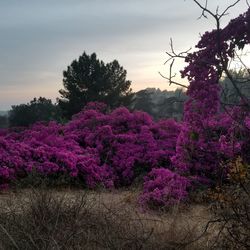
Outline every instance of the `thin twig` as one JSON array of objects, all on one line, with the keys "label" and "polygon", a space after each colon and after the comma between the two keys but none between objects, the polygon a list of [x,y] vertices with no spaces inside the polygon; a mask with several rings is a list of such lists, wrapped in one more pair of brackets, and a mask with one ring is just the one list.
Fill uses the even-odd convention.
[{"label": "thin twig", "polygon": [[172,83],[170,84],[174,83],[173,84],[180,86],[184,88],[189,88],[187,86],[180,83],[174,81],[163,75],[159,72],[158,72],[160,75],[162,77],[170,82]]},{"label": "thin twig", "polygon": [[0,226],[3,231],[8,237],[11,241],[15,247],[15,248],[19,250],[20,249],[16,243],[13,238],[8,232],[2,225],[1,223]]},{"label": "thin twig", "polygon": [[236,0],[233,4],[229,5],[222,13],[222,14],[219,15],[219,19],[220,18],[224,16],[227,15],[227,11],[231,8],[238,4],[241,0]]}]

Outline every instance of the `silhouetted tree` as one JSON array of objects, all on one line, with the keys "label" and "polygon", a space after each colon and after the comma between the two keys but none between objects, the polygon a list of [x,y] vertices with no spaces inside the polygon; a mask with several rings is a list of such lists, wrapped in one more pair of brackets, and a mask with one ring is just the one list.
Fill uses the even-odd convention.
[{"label": "silhouetted tree", "polygon": [[8,126],[8,116],[6,115],[0,115],[0,128],[7,128]]},{"label": "silhouetted tree", "polygon": [[75,59],[63,74],[63,84],[64,88],[59,91],[61,95],[62,99],[58,99],[59,105],[65,117],[69,118],[74,114],[78,112],[90,101],[98,101],[106,103],[109,107],[113,108],[122,105],[126,106],[130,104],[132,96],[131,89],[130,90],[131,81],[126,80],[126,76],[127,72],[119,64],[117,60],[111,62],[106,64],[102,61],[98,59],[95,53],[88,55],[84,52],[77,61]]},{"label": "silhouetted tree", "polygon": [[14,105],[10,111],[9,114],[9,123],[10,127],[23,126],[28,126],[38,121],[44,121],[59,120],[60,118],[60,111],[58,106],[52,103],[53,102],[49,99],[44,98],[42,97],[37,98],[34,98],[30,103],[26,104]]}]

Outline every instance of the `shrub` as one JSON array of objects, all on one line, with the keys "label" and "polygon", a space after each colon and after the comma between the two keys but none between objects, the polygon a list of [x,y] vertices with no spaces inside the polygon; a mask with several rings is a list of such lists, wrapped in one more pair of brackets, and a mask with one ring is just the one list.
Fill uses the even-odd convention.
[{"label": "shrub", "polygon": [[150,207],[167,206],[171,206],[186,200],[188,196],[188,189],[190,186],[190,181],[186,178],[175,173],[167,169],[161,168],[157,169],[153,169],[145,178],[143,194],[140,197],[140,201],[143,205],[147,205]]},{"label": "shrub", "polygon": [[180,129],[180,125],[172,120],[155,123],[150,116],[142,112],[131,112],[124,108],[119,108],[110,113],[106,113],[104,105],[91,103],[87,108],[75,116],[68,124],[62,125],[52,122],[48,124],[38,123],[28,129],[18,132],[11,132],[0,136],[0,183],[4,185],[16,180],[22,179],[35,172],[40,175],[55,181],[68,175],[70,180],[79,183],[90,188],[94,188],[100,185],[109,188],[130,185],[136,177],[148,172],[152,169],[161,165],[165,167],[171,167],[170,157],[174,155],[176,139]]},{"label": "shrub", "polygon": [[212,201],[212,210],[214,217],[209,223],[211,224],[217,224],[218,230],[218,234],[217,239],[213,244],[219,248],[226,249],[250,249],[250,220],[249,216],[250,212],[250,169],[249,165],[243,162],[241,156],[228,163],[229,167],[228,176],[228,183],[218,187],[210,192],[210,197]]}]

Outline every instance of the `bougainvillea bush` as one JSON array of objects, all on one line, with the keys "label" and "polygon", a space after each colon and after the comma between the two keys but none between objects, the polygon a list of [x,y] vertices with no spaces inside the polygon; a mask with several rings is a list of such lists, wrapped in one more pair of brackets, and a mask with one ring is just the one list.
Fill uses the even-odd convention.
[{"label": "bougainvillea bush", "polygon": [[4,135],[0,136],[0,155],[1,163],[0,167],[1,185],[5,186],[13,180],[26,177],[31,172],[35,171],[45,176],[54,178],[65,174],[82,182],[83,185],[93,189],[98,185],[102,185],[109,188],[130,185],[137,176],[148,172],[155,168],[163,167],[168,168],[173,168],[170,159],[175,153],[175,146],[181,125],[173,120],[154,122],[150,116],[142,112],[130,112],[125,108],[119,108],[110,113],[106,113],[99,108],[100,104],[95,107],[90,103],[90,108],[88,107],[80,113],[74,116],[72,120],[68,124],[63,125],[52,122],[48,124],[38,123],[27,129],[17,132],[11,132]]},{"label": "bougainvillea bush", "polygon": [[205,33],[197,45],[197,51],[189,53],[185,59],[188,65],[182,72],[182,77],[187,77],[190,83],[187,92],[189,98],[185,105],[184,121],[178,123],[172,119],[155,122],[147,113],[135,111],[131,113],[128,109],[121,107],[109,112],[105,104],[98,103],[90,103],[81,112],[77,114],[67,124],[47,123],[38,123],[24,130],[20,129],[13,131],[0,131],[0,186],[5,188],[15,180],[23,179],[34,172],[52,179],[56,179],[63,175],[84,186],[90,188],[101,186],[112,188],[131,185],[137,176],[144,176],[144,190],[140,198],[141,204],[170,205],[187,199],[188,192],[199,185],[213,185],[219,180],[226,180],[227,172],[227,163],[239,156],[246,162],[250,163],[249,151],[250,147],[250,129],[249,100],[242,98],[241,105],[228,109],[224,113],[220,113],[220,88],[218,82],[221,75],[223,66],[234,56],[236,49],[241,49],[250,42],[250,8],[246,13],[233,20],[223,29]]},{"label": "bougainvillea bush", "polygon": [[191,184],[189,179],[174,172],[168,169],[164,168],[155,168],[143,179],[145,180],[144,185],[144,190],[140,197],[140,201],[143,206],[157,207],[160,206],[170,206],[174,205],[178,202],[182,202],[188,199],[188,189]]},{"label": "bougainvillea bush", "polygon": [[196,51],[188,54],[185,60],[189,65],[182,71],[182,76],[187,78],[190,84],[187,91],[189,98],[185,105],[185,109],[183,125],[177,141],[176,154],[172,159],[173,163],[180,172],[191,177],[195,180],[202,181],[214,181],[217,177],[221,178],[221,169],[219,166],[229,158],[233,158],[240,154],[244,154],[240,147],[249,140],[249,129],[245,124],[249,116],[250,102],[243,95],[241,105],[230,109],[226,109],[224,114],[219,114],[220,104],[220,88],[218,82],[230,59],[235,57],[235,51],[242,49],[250,42],[250,7],[248,11],[230,22],[224,29],[217,29],[210,32],[206,32],[201,38],[196,47]]},{"label": "bougainvillea bush", "polygon": [[[111,112],[105,112],[104,105],[91,103],[88,107],[74,117],[69,123],[62,125],[55,122],[35,124],[29,128],[16,132],[2,133],[0,137],[0,173],[1,187],[5,188],[15,180],[23,179],[35,172],[45,177],[55,180],[61,176],[66,176],[84,187],[93,188],[100,185],[108,188],[112,188],[130,185],[137,176],[144,176],[144,190],[140,198],[141,204],[160,205],[170,205],[187,199],[188,193],[195,176],[208,182],[214,181],[216,171],[211,171],[207,175],[205,164],[196,169],[189,169],[189,173],[181,171],[173,163],[176,156],[176,143],[185,124],[179,123],[171,119],[154,122],[148,114],[141,112],[131,112],[125,108],[119,108]],[[221,114],[209,120],[210,133],[214,133],[214,146],[216,146],[216,157],[222,161],[228,159],[241,150],[241,140],[235,141],[235,136],[231,139],[231,130],[235,130],[238,126],[232,116]],[[191,152],[190,157],[194,157],[196,152]],[[249,126],[249,117],[245,123]],[[201,164],[205,159],[200,157]]]}]

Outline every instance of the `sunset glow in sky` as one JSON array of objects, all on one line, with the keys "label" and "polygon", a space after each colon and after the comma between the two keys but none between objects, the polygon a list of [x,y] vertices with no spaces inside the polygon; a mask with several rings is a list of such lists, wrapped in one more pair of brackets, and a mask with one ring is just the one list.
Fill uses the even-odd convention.
[{"label": "sunset glow in sky", "polygon": [[[177,51],[182,51],[194,46],[199,38],[199,34],[214,28],[214,20],[198,19],[201,11],[197,5],[191,0],[101,0],[11,0],[0,0],[0,89],[0,110],[9,109],[11,105],[29,102],[34,97],[42,96],[54,99],[59,96],[58,90],[62,88],[62,72],[73,60],[77,58],[85,51],[89,54],[95,52],[99,58],[105,62],[109,62],[115,59],[128,71],[127,78],[132,81],[132,89],[135,91],[149,87],[154,87],[162,89],[173,89],[157,72],[168,75],[168,67],[163,65],[167,58],[165,51],[169,51],[169,41],[172,37]],[[246,1],[242,0],[237,6],[230,10],[230,15],[225,17],[222,26],[231,19],[246,11],[247,7]],[[226,0],[210,0],[208,6],[211,10],[215,10],[217,5],[222,10],[234,1]],[[185,64],[176,62],[175,72],[180,70]]]}]

